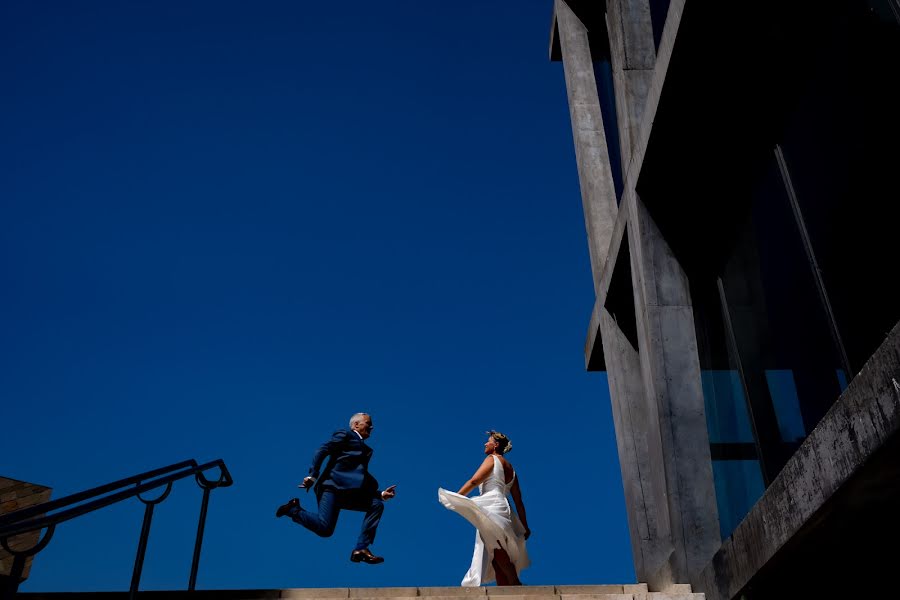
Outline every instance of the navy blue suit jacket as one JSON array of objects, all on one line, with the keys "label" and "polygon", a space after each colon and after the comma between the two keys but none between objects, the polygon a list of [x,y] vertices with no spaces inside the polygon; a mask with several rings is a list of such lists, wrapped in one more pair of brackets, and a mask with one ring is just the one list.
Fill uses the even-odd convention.
[{"label": "navy blue suit jacket", "polygon": [[[360,437],[357,433],[351,430],[339,430],[334,432],[330,440],[324,443],[314,454],[308,476],[316,477],[315,490],[318,497],[326,489],[345,491],[357,490],[373,496],[380,494],[377,480],[369,474],[368,467],[373,451]],[[326,457],[330,460],[320,474],[320,470]]]}]

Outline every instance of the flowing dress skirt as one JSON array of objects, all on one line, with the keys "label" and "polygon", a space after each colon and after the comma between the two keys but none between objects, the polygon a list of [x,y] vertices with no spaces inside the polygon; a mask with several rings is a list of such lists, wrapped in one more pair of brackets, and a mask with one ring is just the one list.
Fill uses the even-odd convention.
[{"label": "flowing dress skirt", "polygon": [[516,514],[512,511],[505,493],[499,489],[493,489],[473,498],[466,497],[439,487],[438,494],[439,501],[446,508],[459,514],[472,524],[476,528],[475,546],[471,565],[460,585],[464,586],[477,586],[494,581],[495,575],[492,563],[494,552],[499,546],[505,549],[518,573],[530,565],[525,543],[524,528]]}]

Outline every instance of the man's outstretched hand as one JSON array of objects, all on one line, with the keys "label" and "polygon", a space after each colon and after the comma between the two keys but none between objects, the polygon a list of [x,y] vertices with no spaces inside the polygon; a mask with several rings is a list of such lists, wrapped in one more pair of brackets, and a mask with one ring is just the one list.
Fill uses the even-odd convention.
[{"label": "man's outstretched hand", "polygon": [[395,487],[396,489],[396,485],[392,485],[382,491],[381,495],[383,500],[388,500],[394,498],[396,494]]},{"label": "man's outstretched hand", "polygon": [[309,490],[313,485],[316,479],[310,476],[304,478],[302,483],[298,485],[298,488]]}]

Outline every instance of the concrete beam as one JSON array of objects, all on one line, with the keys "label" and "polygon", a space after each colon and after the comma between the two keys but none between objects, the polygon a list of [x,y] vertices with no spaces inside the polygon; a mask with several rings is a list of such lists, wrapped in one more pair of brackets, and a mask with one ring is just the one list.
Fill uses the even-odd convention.
[{"label": "concrete beam", "polygon": [[[623,17],[621,3],[629,0],[609,0],[608,7],[613,15],[607,14],[607,25],[614,75],[618,69],[621,73],[614,82],[617,106],[631,107],[626,110],[617,110],[625,182],[623,196],[634,190],[640,174],[640,169],[675,40],[685,0],[672,0],[660,48],[659,61],[654,47],[647,0],[638,0],[633,7],[627,6]],[[601,268],[601,279],[595,290],[597,297],[585,341],[585,362],[589,370],[603,370],[605,366],[601,344],[596,344],[598,337],[599,313],[607,294],[618,251],[628,219],[628,211],[618,210],[605,263]],[[630,83],[622,84],[626,67],[632,71]],[[554,8],[554,23],[556,18],[556,8]],[[630,54],[625,48],[631,48]]]},{"label": "concrete beam", "polygon": [[[609,378],[628,505],[634,559],[639,580],[647,580],[653,590],[666,590],[703,568],[720,545],[718,518],[691,302],[686,275],[635,192],[654,117],[686,0],[672,0],[658,58],[654,49],[647,0],[609,0],[607,20],[616,87],[620,134],[625,160],[625,187],[612,231],[596,233],[590,201],[598,186],[598,177],[584,177],[582,156],[578,156],[589,241],[609,238],[605,254],[592,247],[592,260],[597,296],[586,343],[587,364],[596,364],[598,330]],[[639,349],[628,353],[630,346],[603,307],[621,241],[627,230],[631,254],[631,266]],[[574,132],[579,99],[572,96],[578,73],[566,72]],[[563,2],[556,2],[564,62],[566,54]],[[595,93],[592,66],[584,62],[582,68],[590,74],[590,90]],[[582,55],[587,56],[587,36],[584,32]],[[591,113],[580,115],[588,124]],[[592,131],[602,134],[602,123]],[[593,121],[600,122],[598,109]],[[615,203],[612,190],[607,195]]]},{"label": "concrete beam", "polygon": [[621,469],[635,570],[638,580],[646,581],[650,573],[656,571],[658,566],[665,562],[674,549],[666,499],[666,485],[662,470],[663,456],[658,414],[656,404],[649,401],[643,383],[640,357],[609,312],[601,307],[599,315],[602,342],[608,366],[608,376],[618,451]]},{"label": "concrete beam", "polygon": [[607,25],[616,102],[621,154],[626,169],[631,158],[632,140],[637,137],[642,120],[645,102],[653,77],[656,60],[656,55],[648,0],[609,0],[607,6]]},{"label": "concrete beam", "polygon": [[666,563],[653,567],[653,574],[646,572],[651,589],[663,589],[670,584],[686,581],[704,567],[720,545],[718,516],[692,307],[687,277],[646,208],[632,189],[623,201],[629,216],[628,234],[632,258],[632,274],[643,385],[648,402],[655,403],[661,436],[663,462],[652,466],[663,471],[655,476],[664,479],[674,548]]},{"label": "concrete beam", "polygon": [[659,106],[659,102],[674,48],[676,39],[687,0],[671,0],[662,36],[657,52],[657,56],[650,83],[642,109],[636,136],[631,139],[631,147],[629,153],[630,160],[625,161],[625,191],[634,190],[640,176],[640,171],[647,149],[654,119]]},{"label": "concrete beam", "polygon": [[599,371],[606,370],[602,344],[598,344],[599,336],[600,312],[603,308],[611,283],[627,224],[628,211],[620,210],[617,214],[610,242],[608,255],[601,272],[601,278],[599,286],[596,290],[596,298],[585,342],[585,363],[588,371]]},{"label": "concrete beam", "polygon": [[616,198],[594,72],[587,29],[564,0],[556,0],[555,6],[568,98],[582,199],[595,292],[598,290],[602,270],[606,262],[617,213]]},{"label": "concrete beam", "polygon": [[604,310],[602,302],[597,298],[593,307],[586,337],[584,354],[585,360],[585,369],[589,372],[607,371],[607,367],[604,350],[602,344],[602,335],[600,327],[600,320],[602,311]]}]

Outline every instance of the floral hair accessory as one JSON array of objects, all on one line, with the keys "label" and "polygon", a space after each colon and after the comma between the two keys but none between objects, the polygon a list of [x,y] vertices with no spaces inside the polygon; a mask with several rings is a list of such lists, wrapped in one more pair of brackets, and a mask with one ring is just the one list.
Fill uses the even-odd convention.
[{"label": "floral hair accessory", "polygon": [[490,435],[498,445],[498,450],[500,454],[505,454],[509,452],[512,448],[512,444],[507,436],[497,431],[494,430],[490,430],[485,433]]}]

